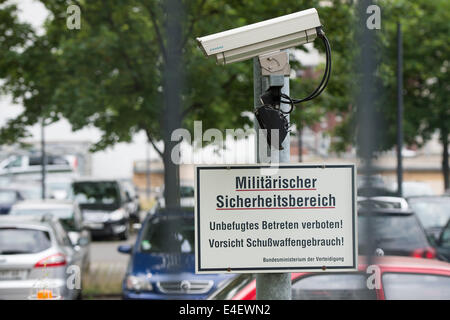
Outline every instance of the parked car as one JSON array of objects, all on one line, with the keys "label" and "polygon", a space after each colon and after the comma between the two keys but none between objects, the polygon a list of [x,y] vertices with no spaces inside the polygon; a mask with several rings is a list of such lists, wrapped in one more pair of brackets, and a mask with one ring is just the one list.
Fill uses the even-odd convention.
[{"label": "parked car", "polygon": [[25,201],[15,204],[12,208],[10,214],[12,216],[31,216],[42,217],[46,215],[51,215],[59,219],[69,238],[75,250],[78,251],[81,258],[81,264],[83,272],[88,272],[90,265],[90,248],[91,238],[90,233],[84,225],[83,218],[78,204],[67,200],[40,200],[36,201]]},{"label": "parked car", "polygon": [[9,183],[8,188],[14,189],[19,191],[25,200],[38,200],[42,198],[42,187],[40,183],[36,181],[30,181],[22,182],[14,181],[14,182]]},{"label": "parked car", "polygon": [[[69,200],[74,198],[73,194],[72,185],[75,175],[58,175],[54,174],[47,176],[45,184],[46,188],[45,198],[50,199],[57,199],[62,200],[66,199]],[[21,193],[24,199],[29,200],[37,200],[42,199],[42,184],[39,176],[39,179],[33,179],[24,180],[16,179],[8,184],[8,188],[16,190]]]},{"label": "parked car", "polygon": [[15,189],[5,188],[0,188],[0,215],[8,214],[13,204],[24,199],[24,197],[20,191]]},{"label": "parked car", "polygon": [[[434,300],[450,300],[450,263],[434,260],[403,257],[376,257],[375,264],[380,270],[379,278],[380,284],[378,288],[370,289],[367,285],[367,278],[372,272],[368,273],[366,259],[359,257],[359,272],[351,273],[292,273],[292,300],[367,300],[371,299],[388,300],[423,300],[427,299]],[[211,300],[256,300],[256,281],[253,274],[241,274],[237,278],[231,279],[207,298]]]},{"label": "parked car", "polygon": [[72,187],[73,179],[67,177],[65,178],[58,178],[52,177],[46,180],[46,197],[52,199],[64,200],[65,199],[73,199],[73,192]]},{"label": "parked car", "polygon": [[192,208],[181,208],[179,209],[160,209],[152,215],[147,216],[137,237],[136,243],[132,246],[128,245],[123,245],[118,248],[119,252],[126,253],[131,255],[122,286],[122,294],[124,299],[203,299],[218,287],[221,282],[234,275],[202,274],[195,274],[194,239],[194,216]]},{"label": "parked car", "polygon": [[442,230],[440,236],[437,238],[436,243],[436,248],[438,257],[445,261],[450,262],[450,218],[448,222],[446,225]]},{"label": "parked car", "polygon": [[73,191],[75,200],[78,202],[82,211],[86,226],[90,229],[92,237],[106,236],[111,237],[118,237],[122,240],[128,239],[130,227],[129,226],[130,214],[128,204],[130,200],[127,197],[124,188],[118,180],[98,179],[88,179],[84,180],[78,180],[73,183]]},{"label": "parked car", "polygon": [[[67,269],[72,266],[81,267],[81,258],[79,254],[73,247],[64,229],[57,218],[49,216],[42,217],[22,216],[1,216],[0,221],[0,299],[31,299],[36,298],[37,291],[41,289],[52,290],[52,298],[73,299],[81,297],[81,288],[76,286],[76,280],[72,282],[73,272]],[[68,282],[74,286],[67,286]]]},{"label": "parked car", "polygon": [[[42,158],[40,154],[35,153],[30,155],[14,155],[9,157],[1,162],[0,163],[0,175],[12,176],[25,175],[28,177],[35,176],[41,172],[42,168]],[[73,172],[76,165],[76,158],[73,156],[62,156],[50,154],[46,156],[46,171],[50,173],[53,172]]]},{"label": "parked car", "polygon": [[[358,235],[359,253],[363,255],[374,253],[368,251],[373,248],[381,249],[385,255],[406,256],[429,258],[432,259],[436,257],[436,252],[430,243],[423,228],[412,210],[399,209],[361,208],[358,211]],[[373,232],[371,239],[368,238],[369,230]]]},{"label": "parked car", "polygon": [[[180,183],[180,207],[194,207],[195,205],[194,192],[194,187],[192,184],[184,182],[186,183]],[[158,199],[158,203],[156,204],[161,208],[165,208],[164,188],[162,189],[161,195]]]},{"label": "parked car", "polygon": [[141,218],[140,215],[141,207],[139,199],[139,195],[135,186],[132,181],[127,179],[124,179],[120,181],[123,186],[125,191],[125,195],[128,201],[128,209],[130,213],[130,218],[133,223],[140,223]]},{"label": "parked car", "polygon": [[426,197],[412,197],[407,199],[411,207],[414,211],[421,222],[427,233],[431,241],[437,240],[443,228],[446,224],[450,217],[450,196],[428,196]]}]

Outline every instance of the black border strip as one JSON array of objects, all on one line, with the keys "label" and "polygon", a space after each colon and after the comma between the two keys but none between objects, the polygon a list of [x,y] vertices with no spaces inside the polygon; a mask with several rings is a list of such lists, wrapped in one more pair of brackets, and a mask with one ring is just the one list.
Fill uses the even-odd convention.
[{"label": "black border strip", "polygon": [[[337,269],[357,269],[356,253],[355,214],[355,171],[356,165],[347,164],[349,165],[282,165],[278,166],[268,165],[232,166],[209,166],[205,167],[199,166],[196,167],[197,171],[197,209],[196,207],[197,215],[197,237],[198,241],[197,246],[197,253],[198,269],[196,265],[196,270],[200,272],[209,272],[230,271],[228,268],[201,268],[200,221],[200,176],[201,170],[215,170],[224,169],[228,170],[235,169],[250,169],[273,168],[275,167],[279,169],[306,168],[351,168],[352,184],[352,219],[353,249],[353,266],[330,266],[325,268],[330,270]],[[296,267],[286,267],[244,268],[234,268],[230,272],[239,271],[252,271],[275,270],[323,270],[323,267]]]}]

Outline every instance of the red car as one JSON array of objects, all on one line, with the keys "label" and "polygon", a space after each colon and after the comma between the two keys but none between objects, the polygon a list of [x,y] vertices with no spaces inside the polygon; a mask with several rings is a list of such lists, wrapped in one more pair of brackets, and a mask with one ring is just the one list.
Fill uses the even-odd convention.
[{"label": "red car", "polygon": [[[364,299],[393,300],[401,299],[406,300],[410,299],[417,300],[433,299],[442,300],[450,300],[450,263],[434,260],[418,258],[387,256],[385,257],[376,257],[375,264],[368,266],[364,258],[360,257],[359,272],[347,273],[292,273],[292,300],[341,300]],[[256,281],[253,274],[242,274],[232,279],[209,297],[209,299],[224,300],[256,300]]]}]

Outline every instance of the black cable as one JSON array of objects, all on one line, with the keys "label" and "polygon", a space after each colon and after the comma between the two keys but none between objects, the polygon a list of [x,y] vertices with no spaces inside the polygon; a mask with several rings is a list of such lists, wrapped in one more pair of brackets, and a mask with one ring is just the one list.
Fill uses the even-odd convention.
[{"label": "black cable", "polygon": [[318,37],[321,38],[324,43],[325,47],[326,55],[326,64],[324,74],[322,79],[320,83],[316,89],[309,95],[305,98],[301,99],[291,99],[287,94],[282,94],[281,97],[288,100],[281,100],[281,102],[287,104],[291,105],[291,109],[287,112],[282,113],[289,113],[293,110],[294,104],[297,104],[314,99],[321,94],[326,87],[330,78],[331,72],[331,47],[329,41],[325,35],[325,34],[320,26],[317,30]]},{"label": "black cable", "polygon": [[282,93],[281,96],[281,97],[290,100],[287,102],[285,102],[281,100],[281,102],[285,103],[290,105],[292,107],[287,111],[283,111],[280,107],[279,111],[284,114],[288,114],[292,112],[295,105],[295,104],[292,98],[291,98],[287,95]]},{"label": "black cable", "polygon": [[320,84],[319,85],[314,91],[314,92],[304,99],[298,100],[293,99],[295,103],[298,103],[306,101],[313,99],[319,95],[324,90],[328,83],[330,77],[331,71],[331,48],[329,42],[321,28],[318,28],[318,35],[322,40],[324,43],[326,51],[326,65],[325,72]]}]

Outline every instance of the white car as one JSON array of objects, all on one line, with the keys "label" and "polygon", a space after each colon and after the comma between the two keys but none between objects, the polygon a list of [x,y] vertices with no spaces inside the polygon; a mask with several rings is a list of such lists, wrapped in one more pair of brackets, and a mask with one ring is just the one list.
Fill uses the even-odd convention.
[{"label": "white car", "polygon": [[[41,173],[42,167],[42,159],[40,153],[35,155],[13,155],[0,162],[0,176],[12,176],[25,175],[28,177],[32,177]],[[47,155],[46,171],[50,173],[73,173],[76,166],[76,158],[73,156],[65,156]]]}]

